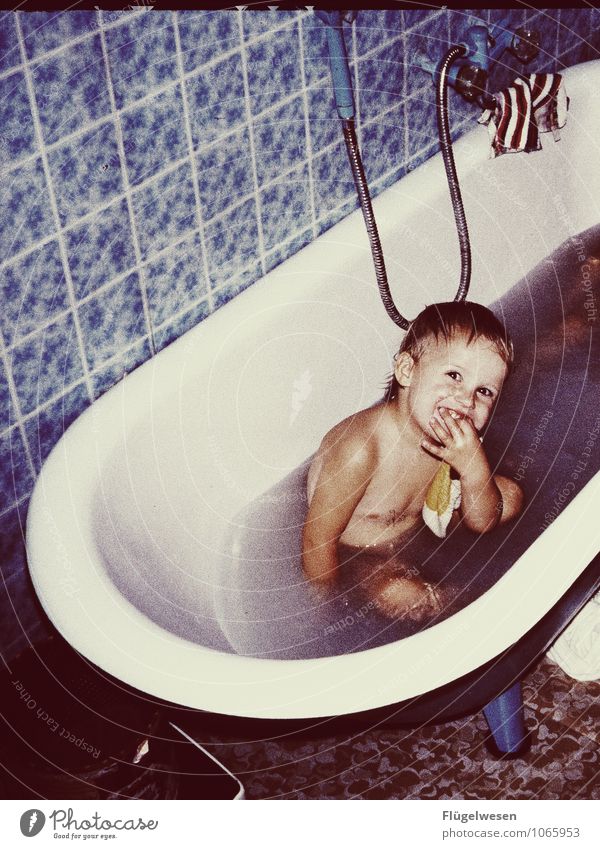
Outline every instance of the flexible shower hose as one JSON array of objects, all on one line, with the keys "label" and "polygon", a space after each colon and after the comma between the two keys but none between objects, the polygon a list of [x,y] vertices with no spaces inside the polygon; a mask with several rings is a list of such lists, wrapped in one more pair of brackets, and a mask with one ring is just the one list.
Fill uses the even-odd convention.
[{"label": "flexible shower hose", "polygon": [[408,328],[409,322],[398,312],[390,292],[381,244],[374,215],[368,186],[360,154],[354,126],[354,119],[343,119],[342,123],[344,138],[356,188],[370,243],[374,263],[377,282],[381,299],[386,310],[391,319],[399,326],[404,329]]},{"label": "flexible shower hose", "polygon": [[471,255],[469,233],[453,154],[448,115],[448,72],[451,65],[458,57],[464,55],[467,51],[463,45],[454,45],[447,52],[443,58],[438,73],[438,82],[436,90],[436,109],[439,139],[447,178],[459,241],[461,261],[461,271],[459,287],[454,300],[460,301],[465,299],[469,289],[471,274]]},{"label": "flexible shower hose", "polygon": [[[452,144],[448,118],[448,71],[453,61],[467,51],[463,45],[456,45],[451,47],[445,55],[440,67],[436,92],[436,110],[440,143],[455,219],[459,240],[461,260],[461,271],[459,287],[455,297],[456,301],[464,300],[468,291],[471,274],[471,255],[468,229],[452,149]],[[372,253],[380,296],[386,311],[395,324],[406,330],[410,323],[396,308],[389,287],[384,259],[366,178],[360,154],[354,126],[354,119],[343,119],[342,123],[344,138],[356,188],[367,231]]]}]

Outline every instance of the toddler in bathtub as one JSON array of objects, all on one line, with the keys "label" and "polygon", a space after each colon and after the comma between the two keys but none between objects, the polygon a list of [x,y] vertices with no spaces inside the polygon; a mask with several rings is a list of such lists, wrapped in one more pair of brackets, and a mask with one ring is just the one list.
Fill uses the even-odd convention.
[{"label": "toddler in bathtub", "polygon": [[517,516],[523,505],[523,494],[516,481],[492,473],[479,435],[489,419],[514,359],[512,345],[502,324],[489,309],[471,302],[452,302],[429,305],[412,323],[394,359],[395,366],[383,401],[340,422],[326,434],[310,466],[307,485],[308,511],[303,530],[303,569],[309,581],[317,587],[332,588],[347,563],[353,563],[353,582],[360,584],[372,603],[386,616],[419,620],[440,611],[448,599],[443,589],[421,579],[418,568],[401,555],[404,542],[418,534],[431,535],[424,523],[424,503],[430,501],[433,481],[446,476],[445,521],[433,528],[438,537],[459,522],[476,533],[485,533]]}]

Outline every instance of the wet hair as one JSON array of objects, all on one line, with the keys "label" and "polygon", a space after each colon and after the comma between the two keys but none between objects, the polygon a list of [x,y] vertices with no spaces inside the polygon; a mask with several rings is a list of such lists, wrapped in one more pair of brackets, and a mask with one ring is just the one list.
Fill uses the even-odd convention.
[{"label": "wet hair", "polygon": [[[458,335],[466,336],[467,344],[479,339],[487,339],[506,364],[509,373],[514,361],[513,345],[506,329],[497,317],[487,307],[468,301],[435,303],[427,307],[412,321],[396,356],[406,351],[415,361],[419,360],[431,339],[450,341]],[[397,397],[399,385],[392,371],[385,390],[384,400],[389,401]]]}]

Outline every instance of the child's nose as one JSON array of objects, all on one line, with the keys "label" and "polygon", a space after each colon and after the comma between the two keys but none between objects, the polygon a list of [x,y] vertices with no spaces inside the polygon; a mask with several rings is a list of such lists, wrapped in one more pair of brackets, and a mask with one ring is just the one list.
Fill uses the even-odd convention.
[{"label": "child's nose", "polygon": [[474,408],[475,404],[475,393],[462,390],[457,393],[456,399],[465,409],[470,410]]}]

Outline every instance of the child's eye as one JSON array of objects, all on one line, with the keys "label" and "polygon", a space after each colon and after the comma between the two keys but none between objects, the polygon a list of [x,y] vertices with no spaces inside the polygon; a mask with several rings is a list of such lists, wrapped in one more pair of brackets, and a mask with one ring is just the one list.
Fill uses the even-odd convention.
[{"label": "child's eye", "polygon": [[451,377],[451,379],[456,381],[461,379],[461,374],[455,371],[449,371],[448,373],[447,371],[447,375]]},{"label": "child's eye", "polygon": [[480,387],[478,390],[479,394],[480,393],[485,397],[489,398],[493,398],[493,393],[489,388],[485,387]]}]

